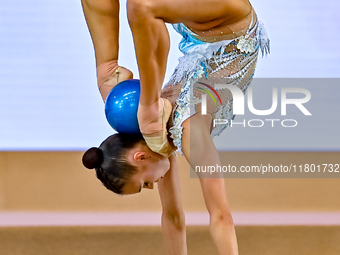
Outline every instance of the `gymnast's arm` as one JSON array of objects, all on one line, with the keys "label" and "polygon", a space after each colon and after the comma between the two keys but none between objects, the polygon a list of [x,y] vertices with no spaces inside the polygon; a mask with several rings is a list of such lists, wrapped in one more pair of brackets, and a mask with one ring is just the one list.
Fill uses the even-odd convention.
[{"label": "gymnast's arm", "polygon": [[178,168],[175,155],[171,155],[169,159],[170,161],[170,169],[166,174],[163,179],[158,182],[158,186],[162,207],[162,227],[163,237],[166,249],[169,255],[186,255],[187,253],[186,237],[185,220],[184,211],[183,213],[181,198],[179,177]]}]

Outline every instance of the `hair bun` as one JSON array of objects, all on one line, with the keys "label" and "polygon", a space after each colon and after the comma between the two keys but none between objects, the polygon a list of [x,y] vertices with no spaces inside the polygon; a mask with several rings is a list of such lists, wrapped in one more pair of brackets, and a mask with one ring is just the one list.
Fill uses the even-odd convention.
[{"label": "hair bun", "polygon": [[83,165],[87,168],[89,169],[93,169],[98,167],[101,166],[103,159],[103,154],[102,150],[96,147],[92,147],[85,152],[82,158]]}]

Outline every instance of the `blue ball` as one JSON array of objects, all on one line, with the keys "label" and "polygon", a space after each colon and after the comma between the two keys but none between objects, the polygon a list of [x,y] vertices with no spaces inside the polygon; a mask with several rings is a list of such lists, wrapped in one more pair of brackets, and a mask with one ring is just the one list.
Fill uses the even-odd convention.
[{"label": "blue ball", "polygon": [[140,81],[136,79],[131,79],[122,82],[116,85],[110,92],[107,97],[105,104],[105,114],[108,122],[113,129],[120,133],[133,134],[138,134],[140,133],[137,115],[138,108],[140,96]]}]

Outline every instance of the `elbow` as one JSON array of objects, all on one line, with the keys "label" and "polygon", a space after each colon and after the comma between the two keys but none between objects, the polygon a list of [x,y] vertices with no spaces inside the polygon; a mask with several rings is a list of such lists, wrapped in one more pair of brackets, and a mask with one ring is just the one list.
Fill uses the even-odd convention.
[{"label": "elbow", "polygon": [[172,225],[179,231],[183,231],[185,228],[185,216],[184,212],[171,212],[167,213],[163,212],[162,215],[162,224],[166,221],[171,222]]}]

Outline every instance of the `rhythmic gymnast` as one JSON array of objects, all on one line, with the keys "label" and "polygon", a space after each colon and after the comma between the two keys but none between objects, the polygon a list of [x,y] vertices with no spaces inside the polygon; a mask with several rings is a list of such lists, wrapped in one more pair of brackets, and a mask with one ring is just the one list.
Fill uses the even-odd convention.
[{"label": "rhythmic gymnast", "polygon": [[[144,188],[153,189],[156,182],[159,191],[162,207],[162,226],[165,246],[169,254],[187,255],[185,221],[180,196],[179,176],[174,151],[178,150],[187,160],[191,167],[221,164],[220,158],[212,140],[214,136],[219,135],[229,124],[213,126],[213,119],[225,119],[229,120],[234,119],[232,95],[228,89],[218,89],[217,84],[227,84],[236,86],[245,93],[253,77],[260,48],[264,54],[269,53],[269,39],[251,4],[246,0],[127,0],[127,7],[129,23],[133,36],[140,78],[141,92],[138,113],[138,121],[142,135],[114,134],[106,139],[98,148],[94,147],[86,151],[83,157],[83,163],[88,168],[96,170],[96,174],[106,188],[118,194],[131,194],[138,193]],[[104,102],[111,88],[121,81],[132,78],[132,74],[128,69],[118,66],[119,0],[82,0],[83,9],[93,42],[96,58],[98,85]],[[206,206],[210,216],[210,232],[219,254],[238,254],[237,241],[233,222],[226,194],[223,176],[219,178],[206,178],[202,174],[198,174]],[[167,63],[170,41],[169,35],[165,23],[171,23],[177,32],[183,36],[179,48],[184,54],[169,81],[162,89]],[[217,92],[211,97],[206,97],[206,114],[202,113],[202,96]]]}]

